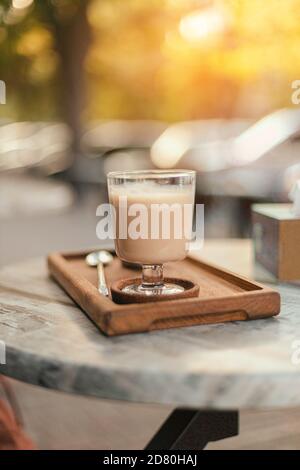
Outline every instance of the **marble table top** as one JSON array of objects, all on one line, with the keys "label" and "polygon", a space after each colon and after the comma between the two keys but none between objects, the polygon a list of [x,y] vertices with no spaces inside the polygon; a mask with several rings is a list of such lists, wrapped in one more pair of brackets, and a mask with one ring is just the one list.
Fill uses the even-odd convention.
[{"label": "marble table top", "polygon": [[[282,311],[278,317],[262,320],[211,325],[204,325],[133,335],[109,338],[102,335],[70,298],[48,277],[45,260],[33,259],[18,264],[5,267],[0,270],[0,340],[6,343],[6,365],[0,365],[0,373],[34,384],[63,391],[112,399],[212,408],[253,408],[294,406],[300,404],[300,288],[295,285],[277,285],[282,297]],[[251,258],[249,241],[208,242],[202,257],[249,275]]]}]

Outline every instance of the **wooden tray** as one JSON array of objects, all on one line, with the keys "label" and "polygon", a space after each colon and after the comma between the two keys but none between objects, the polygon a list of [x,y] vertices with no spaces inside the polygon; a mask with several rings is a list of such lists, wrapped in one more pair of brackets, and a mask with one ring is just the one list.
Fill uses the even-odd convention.
[{"label": "wooden tray", "polygon": [[[274,316],[280,312],[280,294],[267,287],[218,267],[188,257],[183,261],[165,265],[165,276],[174,277],[178,276],[192,280],[200,286],[200,292],[198,298],[193,298],[134,304],[120,305],[115,303],[109,298],[102,296],[97,289],[97,270],[86,265],[85,260],[86,252],[78,253],[53,253],[48,256],[49,271],[54,278],[84,311],[103,333],[109,336],[150,331],[152,330],[203,324],[243,320],[249,320]],[[138,276],[138,271],[123,265],[115,255],[113,262],[105,268],[107,282],[109,286],[118,279]]]}]

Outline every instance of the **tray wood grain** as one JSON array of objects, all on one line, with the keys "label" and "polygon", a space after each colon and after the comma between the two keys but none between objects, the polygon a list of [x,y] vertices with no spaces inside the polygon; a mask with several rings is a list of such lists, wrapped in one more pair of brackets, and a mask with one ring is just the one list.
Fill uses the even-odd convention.
[{"label": "tray wood grain", "polygon": [[[98,327],[102,332],[109,336],[151,331],[152,330],[212,323],[221,323],[231,321],[251,320],[275,316],[280,312],[280,297],[279,293],[270,288],[208,263],[190,258],[174,263],[166,264],[164,272],[167,277],[180,277],[190,279],[200,286],[200,291],[198,297],[140,304],[129,304],[123,305],[117,304],[110,299],[99,294],[97,287],[97,270],[86,265],[85,257],[88,252],[78,252],[74,253],[53,253],[48,256],[48,263],[49,271],[52,276]],[[115,281],[122,278],[137,277],[138,271],[122,264],[115,255],[113,262],[105,268],[107,282],[109,286]]]}]

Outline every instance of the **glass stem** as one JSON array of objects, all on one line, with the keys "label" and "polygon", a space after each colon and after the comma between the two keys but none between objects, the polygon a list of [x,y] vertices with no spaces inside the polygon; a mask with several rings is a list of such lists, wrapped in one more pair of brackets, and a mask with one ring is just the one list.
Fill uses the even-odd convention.
[{"label": "glass stem", "polygon": [[157,264],[159,265],[143,265],[142,268],[142,287],[147,288],[159,288],[163,286],[164,285],[163,272],[163,265]]}]

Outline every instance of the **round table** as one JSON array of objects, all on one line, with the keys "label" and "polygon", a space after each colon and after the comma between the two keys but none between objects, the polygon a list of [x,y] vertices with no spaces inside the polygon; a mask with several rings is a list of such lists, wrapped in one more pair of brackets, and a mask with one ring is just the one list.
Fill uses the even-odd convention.
[{"label": "round table", "polygon": [[[103,336],[96,327],[48,275],[45,259],[33,259],[18,264],[5,267],[0,270],[0,339],[6,345],[6,364],[0,365],[1,373],[29,383],[68,392],[113,399],[209,409],[259,408],[293,406],[300,404],[300,366],[297,362],[300,336],[300,286],[290,284],[273,286],[281,292],[282,308],[278,317],[248,322],[237,322],[224,324],[204,325],[110,338]],[[251,259],[250,242],[245,240],[207,242],[202,257],[234,269],[243,274],[249,274]]]}]

